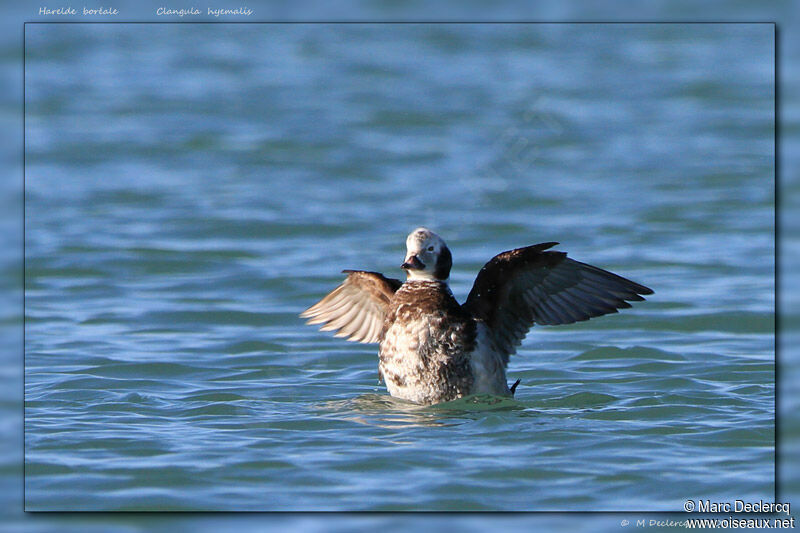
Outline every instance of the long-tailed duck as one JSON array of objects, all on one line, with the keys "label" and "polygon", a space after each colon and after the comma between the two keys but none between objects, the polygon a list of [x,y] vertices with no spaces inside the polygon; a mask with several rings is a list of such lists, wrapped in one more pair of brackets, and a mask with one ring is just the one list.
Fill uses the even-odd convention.
[{"label": "long-tailed duck", "polygon": [[512,396],[519,381],[509,388],[505,371],[509,359],[533,325],[556,325],[573,323],[631,307],[628,301],[641,301],[653,290],[599,268],[567,258],[565,252],[545,251],[559,243],[549,242],[503,252],[493,258],[481,269],[464,304],[460,306],[447,284],[452,264],[451,252],[440,237],[428,229],[421,227],[413,231],[406,240],[407,253],[402,267],[408,277],[404,283],[375,272],[346,270],[347,279],[327,296],[301,314],[311,324],[323,324],[322,331],[337,330],[336,336],[364,343],[379,343],[379,374],[391,395],[421,404],[434,404],[474,394]]}]

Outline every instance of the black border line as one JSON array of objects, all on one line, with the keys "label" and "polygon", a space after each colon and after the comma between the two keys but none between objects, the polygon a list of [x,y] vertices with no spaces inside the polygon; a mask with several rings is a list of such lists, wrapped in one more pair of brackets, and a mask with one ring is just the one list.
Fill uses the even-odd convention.
[{"label": "black border line", "polygon": [[[510,511],[500,510],[475,512],[467,510],[427,511],[387,511],[355,510],[329,511],[302,510],[298,511],[265,510],[257,511],[218,510],[128,511],[78,511],[48,510],[30,511],[26,509],[26,426],[25,422],[26,374],[26,225],[26,116],[27,24],[250,24],[275,25],[490,25],[739,25],[771,24],[773,28],[773,189],[774,200],[773,213],[774,264],[773,268],[774,308],[774,336],[773,441],[774,458],[773,465],[773,486],[774,502],[780,502],[779,464],[780,460],[778,403],[779,397],[779,285],[780,229],[779,202],[780,129],[779,110],[780,89],[779,80],[779,25],[773,20],[733,21],[645,21],[640,20],[588,21],[553,21],[519,20],[478,21],[474,20],[414,20],[382,21],[366,19],[362,20],[257,21],[211,20],[181,21],[172,20],[139,21],[98,20],[48,20],[23,22],[23,93],[22,216],[22,293],[23,402],[23,433],[22,460],[23,466],[22,509],[25,514],[46,515],[92,515],[135,516],[144,514],[158,516],[180,514],[273,514],[290,515],[321,514],[395,515],[399,513],[411,515],[448,515],[468,513],[472,515],[562,515],[567,514],[590,515],[678,515],[685,518],[700,517],[699,513],[689,513],[682,511],[610,510],[540,510]],[[718,513],[705,513],[701,516],[730,514],[722,511]],[[763,513],[735,513],[742,516],[759,515]]]},{"label": "black border line", "polygon": [[779,478],[780,474],[778,466],[780,462],[780,437],[778,412],[779,408],[780,360],[779,354],[780,346],[779,338],[780,308],[779,272],[780,266],[780,222],[779,179],[780,151],[779,147],[780,139],[780,108],[779,104],[780,96],[779,71],[780,44],[778,24],[774,24],[774,33],[773,100],[774,104],[773,117],[773,146],[774,150],[773,159],[773,209],[774,261],[773,274],[774,296],[774,320],[773,324],[774,338],[774,392],[773,396],[774,422],[774,481],[775,501],[779,503],[781,496]]},{"label": "black border line", "polygon": [[33,24],[256,24],[279,25],[394,25],[464,25],[468,24],[479,25],[495,24],[504,25],[529,25],[533,24],[546,25],[746,25],[769,24],[776,26],[776,22],[772,20],[734,21],[646,21],[639,20],[621,21],[617,20],[583,21],[562,21],[516,20],[481,21],[473,20],[434,20],[414,19],[393,21],[379,20],[324,20],[292,21],[247,21],[225,20],[201,20],[192,21],[164,20],[143,21],[139,20],[40,20],[25,21],[22,25]]},{"label": "black border line", "polygon": [[22,82],[23,107],[22,128],[22,153],[22,245],[22,336],[22,406],[23,410],[22,425],[22,469],[23,473],[22,486],[22,511],[27,513],[26,504],[27,500],[26,489],[27,484],[26,437],[26,398],[27,394],[26,349],[26,283],[27,279],[26,250],[26,167],[27,152],[26,135],[26,118],[27,114],[26,105],[27,100],[26,89],[27,57],[27,24],[23,24],[22,41],[23,58],[22,65],[23,69]]}]

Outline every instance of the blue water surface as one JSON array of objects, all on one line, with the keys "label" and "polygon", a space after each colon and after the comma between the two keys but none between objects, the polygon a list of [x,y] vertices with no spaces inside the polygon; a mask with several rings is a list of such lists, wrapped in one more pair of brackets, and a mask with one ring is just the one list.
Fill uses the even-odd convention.
[{"label": "blue water surface", "polygon": [[[531,510],[682,511],[685,499],[775,500],[775,297],[774,27],[769,24],[247,24],[30,24],[26,27],[25,326],[25,505],[27,510]],[[510,363],[509,380],[522,379],[514,400],[469,399],[431,408],[394,401],[377,381],[377,347],[349,343],[305,325],[297,315],[337,285],[343,268],[377,270],[399,278],[406,233],[423,224],[445,237],[454,255],[451,289],[462,302],[483,262],[502,250],[552,240],[571,256],[652,286],[656,294],[623,313],[569,326],[535,328]]]}]

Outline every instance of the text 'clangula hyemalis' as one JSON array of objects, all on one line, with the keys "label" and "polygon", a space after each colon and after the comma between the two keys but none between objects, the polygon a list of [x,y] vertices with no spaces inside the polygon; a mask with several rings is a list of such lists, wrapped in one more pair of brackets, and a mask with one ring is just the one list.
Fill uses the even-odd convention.
[{"label": "text 'clangula hyemalis'", "polygon": [[444,241],[432,231],[421,227],[413,231],[406,240],[407,253],[402,266],[408,278],[405,282],[368,271],[346,270],[347,279],[327,296],[301,314],[311,324],[322,324],[322,331],[337,331],[336,336],[364,343],[379,343],[379,374],[391,395],[421,404],[434,404],[476,394],[512,396],[517,383],[509,387],[506,376],[508,360],[533,325],[559,325],[582,321],[630,307],[629,301],[640,301],[653,290],[607,271],[567,258],[566,253],[547,250],[559,243],[549,242],[503,252],[493,258],[481,269],[464,304],[458,304],[447,284],[453,257]]}]

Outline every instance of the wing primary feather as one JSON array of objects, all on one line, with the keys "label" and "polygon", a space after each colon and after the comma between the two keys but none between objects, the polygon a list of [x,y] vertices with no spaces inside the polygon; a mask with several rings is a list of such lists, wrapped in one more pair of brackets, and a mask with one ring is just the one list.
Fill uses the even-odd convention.
[{"label": "wing primary feather", "polygon": [[567,324],[571,323],[575,321],[569,311],[563,307],[559,301],[552,296],[554,295],[549,295],[548,299],[544,302],[547,306],[554,310],[559,320],[558,324]]},{"label": "wing primary feather", "polygon": [[367,311],[366,306],[363,306],[355,308],[356,312],[355,316],[351,317],[347,322],[342,325],[339,332],[334,336],[346,337],[350,337],[354,335],[361,326]]},{"label": "wing primary feather", "polygon": [[618,283],[622,287],[638,295],[649,295],[654,293],[654,291],[648,287],[644,286],[633,281],[608,271],[583,263],[579,263],[588,270],[603,276]]},{"label": "wing primary feather", "polygon": [[379,328],[382,327],[382,322],[376,319],[371,320],[371,321],[369,330],[367,334],[364,339],[365,342],[377,342],[379,334]]},{"label": "wing primary feather", "polygon": [[544,320],[540,323],[543,325],[557,325],[561,320],[557,312],[544,300],[540,300],[538,306],[541,311],[541,316]]},{"label": "wing primary feather", "polygon": [[560,292],[552,295],[552,297],[561,308],[570,315],[571,319],[575,322],[588,320],[591,316],[581,307],[574,301],[571,301],[566,298],[564,292]]},{"label": "wing primary feather", "polygon": [[316,325],[320,324],[320,331],[336,331],[335,336],[348,338],[348,340],[363,342],[377,342],[392,295],[403,284],[399,280],[388,278],[379,273],[366,271],[346,270],[347,276],[343,282],[317,303],[300,313],[301,318],[307,318],[307,323]]},{"label": "wing primary feather", "polygon": [[592,317],[596,316],[600,316],[611,311],[614,307],[592,297],[586,293],[584,293],[574,288],[570,288],[564,292],[572,299],[580,303],[583,307]]},{"label": "wing primary feather", "polygon": [[330,305],[326,305],[314,310],[314,312],[309,314],[312,318],[307,322],[311,324],[319,323],[321,318],[335,316],[348,307],[350,304],[345,298],[338,298],[331,301]]},{"label": "wing primary feather", "polygon": [[361,322],[358,327],[351,337],[352,340],[360,341],[365,338],[372,325],[373,320],[373,314],[371,309],[361,318]]},{"label": "wing primary feather", "polygon": [[350,319],[354,318],[357,309],[354,309],[344,314],[339,316],[333,317],[327,321],[324,325],[320,327],[320,331],[331,331],[338,330],[344,326]]}]

